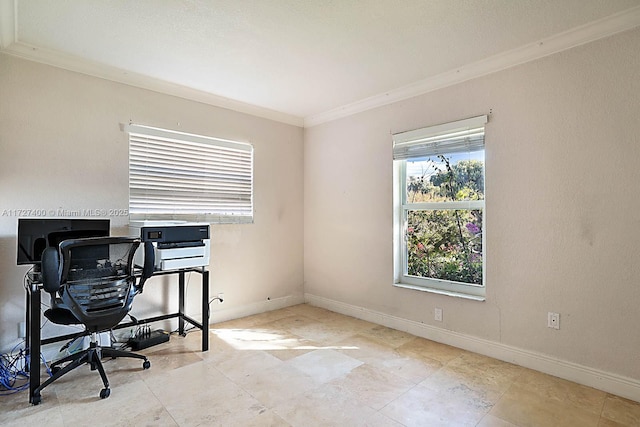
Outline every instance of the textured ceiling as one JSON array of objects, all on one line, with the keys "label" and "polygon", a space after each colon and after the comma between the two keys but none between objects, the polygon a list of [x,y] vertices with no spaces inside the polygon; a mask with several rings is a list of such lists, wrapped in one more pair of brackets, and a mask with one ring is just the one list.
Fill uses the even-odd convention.
[{"label": "textured ceiling", "polygon": [[139,74],[300,118],[313,116],[412,84],[555,35],[640,5],[640,0],[289,0],[118,0],[18,0],[15,4],[15,42]]}]

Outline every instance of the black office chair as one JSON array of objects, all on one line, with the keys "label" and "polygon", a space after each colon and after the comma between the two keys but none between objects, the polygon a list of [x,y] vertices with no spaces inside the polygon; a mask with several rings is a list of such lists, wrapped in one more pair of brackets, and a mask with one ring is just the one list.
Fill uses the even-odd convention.
[{"label": "black office chair", "polygon": [[91,335],[89,348],[56,361],[49,366],[53,374],[35,391],[31,402],[36,405],[41,402],[41,391],[47,386],[72,370],[86,363],[90,364],[92,370],[98,370],[104,385],[99,398],[107,398],[110,394],[109,383],[101,361],[101,357],[130,357],[144,360],[142,369],[149,369],[150,363],[146,356],[126,351],[100,347],[97,338],[100,332],[111,331],[130,311],[134,296],[142,291],[145,280],[153,274],[153,247],[149,244],[145,244],[145,263],[138,281],[134,272],[134,254],[140,243],[140,238],[120,237],[97,237],[91,238],[63,240],[57,248],[50,247],[45,250],[42,256],[42,266],[43,288],[52,295],[52,305],[44,314],[51,322],[64,325],[81,324],[85,325],[85,331],[82,335]]}]

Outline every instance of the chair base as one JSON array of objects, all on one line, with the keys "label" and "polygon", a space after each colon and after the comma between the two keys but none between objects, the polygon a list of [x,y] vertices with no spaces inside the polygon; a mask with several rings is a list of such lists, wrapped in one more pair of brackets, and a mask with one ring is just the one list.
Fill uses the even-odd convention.
[{"label": "chair base", "polygon": [[[108,398],[110,394],[109,382],[101,360],[104,356],[114,358],[120,357],[135,358],[144,360],[143,365],[143,369],[149,369],[151,365],[150,362],[146,356],[126,351],[110,348],[102,348],[94,341],[92,341],[89,348],[80,352],[65,357],[56,361],[50,365],[52,375],[34,391],[31,401],[32,405],[37,405],[42,402],[41,391],[50,384],[74,369],[86,363],[90,364],[91,370],[98,370],[105,388],[100,391],[100,399]],[[68,362],[70,362],[63,367],[60,366]]]}]

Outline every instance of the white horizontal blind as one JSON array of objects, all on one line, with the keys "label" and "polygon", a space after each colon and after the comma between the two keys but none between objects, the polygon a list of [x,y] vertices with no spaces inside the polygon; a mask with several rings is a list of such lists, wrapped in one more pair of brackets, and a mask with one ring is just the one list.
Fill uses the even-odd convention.
[{"label": "white horizontal blind", "polygon": [[253,221],[253,148],[251,144],[208,137],[137,125],[129,125],[124,128],[129,134],[129,206],[131,219],[182,219],[224,223],[245,223]]},{"label": "white horizontal blind", "polygon": [[447,153],[470,152],[484,149],[484,127],[488,117],[484,115],[459,121],[393,134],[393,160],[399,160],[443,154]]}]

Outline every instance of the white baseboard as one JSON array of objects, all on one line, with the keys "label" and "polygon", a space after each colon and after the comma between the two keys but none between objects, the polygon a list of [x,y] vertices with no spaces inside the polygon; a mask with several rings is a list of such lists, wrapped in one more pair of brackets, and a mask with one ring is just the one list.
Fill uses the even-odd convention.
[{"label": "white baseboard", "polygon": [[421,337],[498,359],[598,389],[619,396],[640,402],[640,381],[630,378],[562,360],[543,354],[435,327],[414,321],[353,305],[306,293],[304,297],[306,303],[346,315],[406,332]]}]

